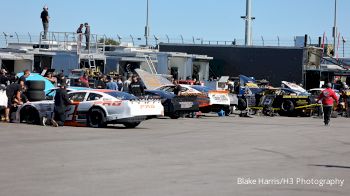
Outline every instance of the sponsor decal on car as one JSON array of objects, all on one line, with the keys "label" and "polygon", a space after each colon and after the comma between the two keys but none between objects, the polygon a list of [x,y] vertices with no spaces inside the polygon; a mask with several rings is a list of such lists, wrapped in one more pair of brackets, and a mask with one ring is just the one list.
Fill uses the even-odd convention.
[{"label": "sponsor decal on car", "polygon": [[180,108],[191,108],[193,106],[193,102],[179,102],[180,106]]},{"label": "sponsor decal on car", "polygon": [[123,101],[98,101],[94,102],[94,105],[98,105],[111,106],[120,106],[122,102]]}]

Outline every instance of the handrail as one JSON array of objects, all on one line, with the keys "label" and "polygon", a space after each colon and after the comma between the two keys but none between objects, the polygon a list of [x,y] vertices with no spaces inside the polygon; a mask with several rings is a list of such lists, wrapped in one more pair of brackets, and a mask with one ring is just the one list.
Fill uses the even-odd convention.
[{"label": "handrail", "polygon": [[[118,41],[122,44],[131,43],[135,46],[144,44],[144,38],[140,35],[128,35],[114,34],[117,36],[90,34],[90,51],[85,50],[86,42],[84,34],[78,34],[74,32],[58,32],[55,31],[47,33],[47,41],[42,39],[43,31],[38,34],[12,32],[14,33],[0,32],[0,47],[7,47],[8,43],[13,44],[30,43],[34,44],[39,43],[40,48],[44,47],[50,47],[46,50],[66,50],[75,51],[78,53],[104,53],[105,49],[105,42],[100,42],[100,39],[107,40],[105,39],[110,38]],[[163,36],[159,36],[149,37],[149,41],[150,45],[156,45],[160,43],[177,44],[188,44],[219,45],[231,45],[240,46],[244,45],[244,39],[219,40],[199,38],[195,36],[186,38],[182,35],[174,36],[170,36],[168,33]],[[277,35],[278,36],[270,37],[260,36],[253,40],[254,42],[254,46],[263,46],[267,47],[274,46],[286,47],[291,46],[295,46],[295,37],[284,37]],[[350,41],[344,43],[340,41],[338,49],[338,57],[350,57]],[[315,37],[308,37],[308,44],[314,45],[318,45],[318,39]],[[324,43],[326,44],[330,43],[325,36]],[[59,44],[61,48],[57,48]],[[81,37],[81,43],[79,40]]]}]

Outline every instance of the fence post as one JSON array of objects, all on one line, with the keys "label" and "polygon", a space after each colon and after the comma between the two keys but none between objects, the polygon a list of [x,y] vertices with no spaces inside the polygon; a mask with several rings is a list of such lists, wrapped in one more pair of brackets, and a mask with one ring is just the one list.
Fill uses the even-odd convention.
[{"label": "fence post", "polygon": [[294,41],[294,46],[296,46],[296,36],[293,37]]},{"label": "fence post", "polygon": [[19,43],[19,38],[17,32],[15,32],[16,37],[17,39],[17,43]]},{"label": "fence post", "polygon": [[311,36],[309,36],[309,41],[310,39],[309,43],[311,46],[312,43]]},{"label": "fence post", "polygon": [[120,44],[121,43],[121,39],[122,39],[119,35],[118,33],[117,35],[119,43]]},{"label": "fence post", "polygon": [[166,33],[167,42],[170,43],[170,40],[168,35]]},{"label": "fence post", "polygon": [[280,40],[279,36],[277,36],[278,42],[278,46],[280,46]]},{"label": "fence post", "polygon": [[184,43],[184,39],[182,35],[180,35],[182,42],[183,45]]},{"label": "fence post", "polygon": [[5,38],[6,47],[8,43],[7,40],[7,35],[4,31],[3,33]]},{"label": "fence post", "polygon": [[135,46],[134,39],[132,35],[130,33],[130,36],[132,40],[133,46]]},{"label": "fence post", "polygon": [[193,44],[195,44],[195,39],[193,35],[192,40],[193,38]]},{"label": "fence post", "polygon": [[264,39],[262,35],[261,37],[262,41],[262,45],[265,46]]},{"label": "fence post", "polygon": [[32,43],[32,41],[31,34],[28,32],[30,43]]}]

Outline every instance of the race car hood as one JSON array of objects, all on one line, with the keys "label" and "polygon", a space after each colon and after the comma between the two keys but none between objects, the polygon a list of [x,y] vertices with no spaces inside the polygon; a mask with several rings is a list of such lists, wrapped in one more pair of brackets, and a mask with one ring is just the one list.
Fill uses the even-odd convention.
[{"label": "race car hood", "polygon": [[168,85],[173,85],[170,81],[163,77],[164,76],[152,74],[148,72],[144,71],[140,69],[135,69],[136,73],[138,74],[145,86],[148,90],[154,90],[160,87]]},{"label": "race car hood", "polygon": [[282,81],[282,84],[286,86],[285,87],[293,90],[297,92],[303,93],[307,93],[307,91],[305,89],[298,85],[297,84],[285,81]]}]

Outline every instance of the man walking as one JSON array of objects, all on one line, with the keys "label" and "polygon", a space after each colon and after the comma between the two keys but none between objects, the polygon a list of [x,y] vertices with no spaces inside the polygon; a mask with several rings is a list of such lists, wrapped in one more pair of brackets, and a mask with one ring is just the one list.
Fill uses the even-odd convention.
[{"label": "man walking", "polygon": [[84,49],[89,50],[90,46],[90,27],[88,23],[86,23],[84,24],[85,28],[85,32],[84,35],[85,33],[86,43],[86,48]]},{"label": "man walking", "polygon": [[65,112],[67,108],[67,106],[71,104],[71,102],[68,97],[68,95],[66,89],[66,84],[64,83],[62,83],[59,88],[59,89],[56,90],[56,93],[54,99],[54,115],[52,120],[52,124],[54,127],[63,126],[65,121],[66,115],[65,117]]},{"label": "man walking", "polygon": [[333,108],[334,100],[338,105],[338,99],[334,91],[331,89],[332,85],[333,84],[329,83],[328,82],[327,87],[325,90],[324,89],[318,98],[318,102],[320,100],[322,100],[323,109],[324,117],[324,123],[327,127],[328,126],[330,121],[331,115]]},{"label": "man walking", "polygon": [[47,39],[47,34],[49,26],[49,18],[48,7],[46,5],[43,7],[43,11],[41,12],[41,16],[44,32],[44,36],[43,34],[42,39]]}]

